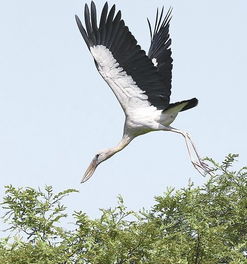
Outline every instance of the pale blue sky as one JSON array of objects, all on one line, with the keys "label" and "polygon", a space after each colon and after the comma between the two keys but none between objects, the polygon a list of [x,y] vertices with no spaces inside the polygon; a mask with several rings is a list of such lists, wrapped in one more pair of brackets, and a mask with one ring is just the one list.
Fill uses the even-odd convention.
[{"label": "pale blue sky", "polygon": [[[161,194],[169,186],[181,187],[186,186],[189,178],[199,184],[206,180],[199,175],[190,162],[183,138],[175,134],[163,132],[150,133],[134,140],[127,148],[99,166],[91,180],[81,186],[80,179],[96,151],[113,146],[121,139],[124,117],[122,110],[110,89],[97,72],[92,59],[80,35],[74,20],[74,13],[81,17],[85,1],[79,0],[68,1],[62,0],[1,0],[0,5],[0,74],[0,172],[1,178],[0,195],[2,199],[5,185],[42,187],[50,184],[58,191],[68,188],[80,189],[80,194],[75,194],[66,200],[70,210],[82,210],[94,218],[98,213],[98,208],[105,208],[114,205],[118,194],[122,195],[130,209],[138,210],[142,207],[149,208],[153,203],[153,196]],[[247,164],[246,132],[247,64],[247,2],[243,0],[190,0],[182,1],[162,0],[145,1],[115,0],[108,3],[116,3],[118,9],[122,9],[122,16],[141,46],[147,50],[150,42],[146,16],[153,21],[157,7],[173,7],[173,17],[170,30],[174,63],[173,78],[172,101],[187,99],[194,97],[199,99],[198,107],[180,114],[172,125],[190,132],[201,156],[208,156],[221,161],[227,153],[240,153],[239,167]],[[104,1],[95,1],[98,8],[103,6]]]}]

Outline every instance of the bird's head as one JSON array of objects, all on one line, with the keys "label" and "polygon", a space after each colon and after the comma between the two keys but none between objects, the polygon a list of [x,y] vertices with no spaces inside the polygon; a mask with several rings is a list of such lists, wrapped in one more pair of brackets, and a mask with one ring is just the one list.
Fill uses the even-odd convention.
[{"label": "bird's head", "polygon": [[115,152],[111,150],[106,150],[104,151],[98,152],[94,157],[86,171],[81,181],[81,183],[83,183],[85,182],[92,176],[96,169],[99,164],[104,161],[111,157]]}]

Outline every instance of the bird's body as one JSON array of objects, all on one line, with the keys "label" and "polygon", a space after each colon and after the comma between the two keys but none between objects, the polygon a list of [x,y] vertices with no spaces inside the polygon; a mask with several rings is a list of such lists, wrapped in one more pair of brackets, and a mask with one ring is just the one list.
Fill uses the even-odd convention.
[{"label": "bird's body", "polygon": [[86,172],[82,181],[83,183],[90,178],[98,165],[102,162],[121,150],[131,142],[137,136],[153,131],[161,130],[175,132],[183,135],[186,141],[186,145],[190,155],[191,160],[196,169],[206,172],[208,171],[206,164],[202,162],[197,153],[188,133],[182,131],[169,126],[175,119],[179,112],[189,109],[197,105],[198,99],[194,98],[175,103],[170,104],[172,60],[170,47],[171,41],[169,34],[169,26],[171,11],[170,9],[163,20],[163,8],[160,15],[157,10],[154,32],[148,20],[151,38],[151,45],[147,56],[143,50],[142,50],[129,30],[122,19],[120,10],[115,16],[115,4],[108,13],[108,3],[105,4],[102,11],[99,24],[97,22],[96,8],[94,2],[91,2],[91,13],[86,3],[84,12],[85,20],[85,29],[77,15],[76,20],[81,33],[94,59],[97,69],[103,78],[108,84],[117,98],[126,116],[123,135],[122,139],[117,146],[97,153]]},{"label": "bird's body", "polygon": [[153,131],[164,130],[164,126],[168,128],[170,124],[174,121],[177,115],[177,113],[167,113],[157,109],[155,107],[149,106],[151,107],[145,107],[137,109],[130,111],[129,116],[127,113],[125,125],[125,131],[124,129],[125,134],[131,135],[134,137]]}]

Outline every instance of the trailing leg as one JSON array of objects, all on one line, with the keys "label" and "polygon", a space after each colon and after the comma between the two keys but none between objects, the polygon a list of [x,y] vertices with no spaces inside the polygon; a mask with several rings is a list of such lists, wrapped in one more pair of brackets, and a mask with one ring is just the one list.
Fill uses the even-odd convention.
[{"label": "trailing leg", "polygon": [[180,134],[184,137],[186,144],[187,149],[192,163],[195,168],[200,174],[204,176],[211,173],[211,170],[209,166],[204,162],[203,162],[198,153],[189,133],[186,132],[169,126],[166,130]]}]

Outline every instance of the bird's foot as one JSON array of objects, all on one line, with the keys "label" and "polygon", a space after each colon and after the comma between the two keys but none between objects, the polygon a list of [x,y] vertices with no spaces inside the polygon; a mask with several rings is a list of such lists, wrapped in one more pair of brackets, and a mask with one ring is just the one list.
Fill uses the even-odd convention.
[{"label": "bird's foot", "polygon": [[212,176],[213,176],[213,168],[211,168],[208,164],[204,162],[200,159],[199,160],[195,162],[196,161],[192,161],[192,163],[195,168],[201,175],[205,177],[208,174]]}]

